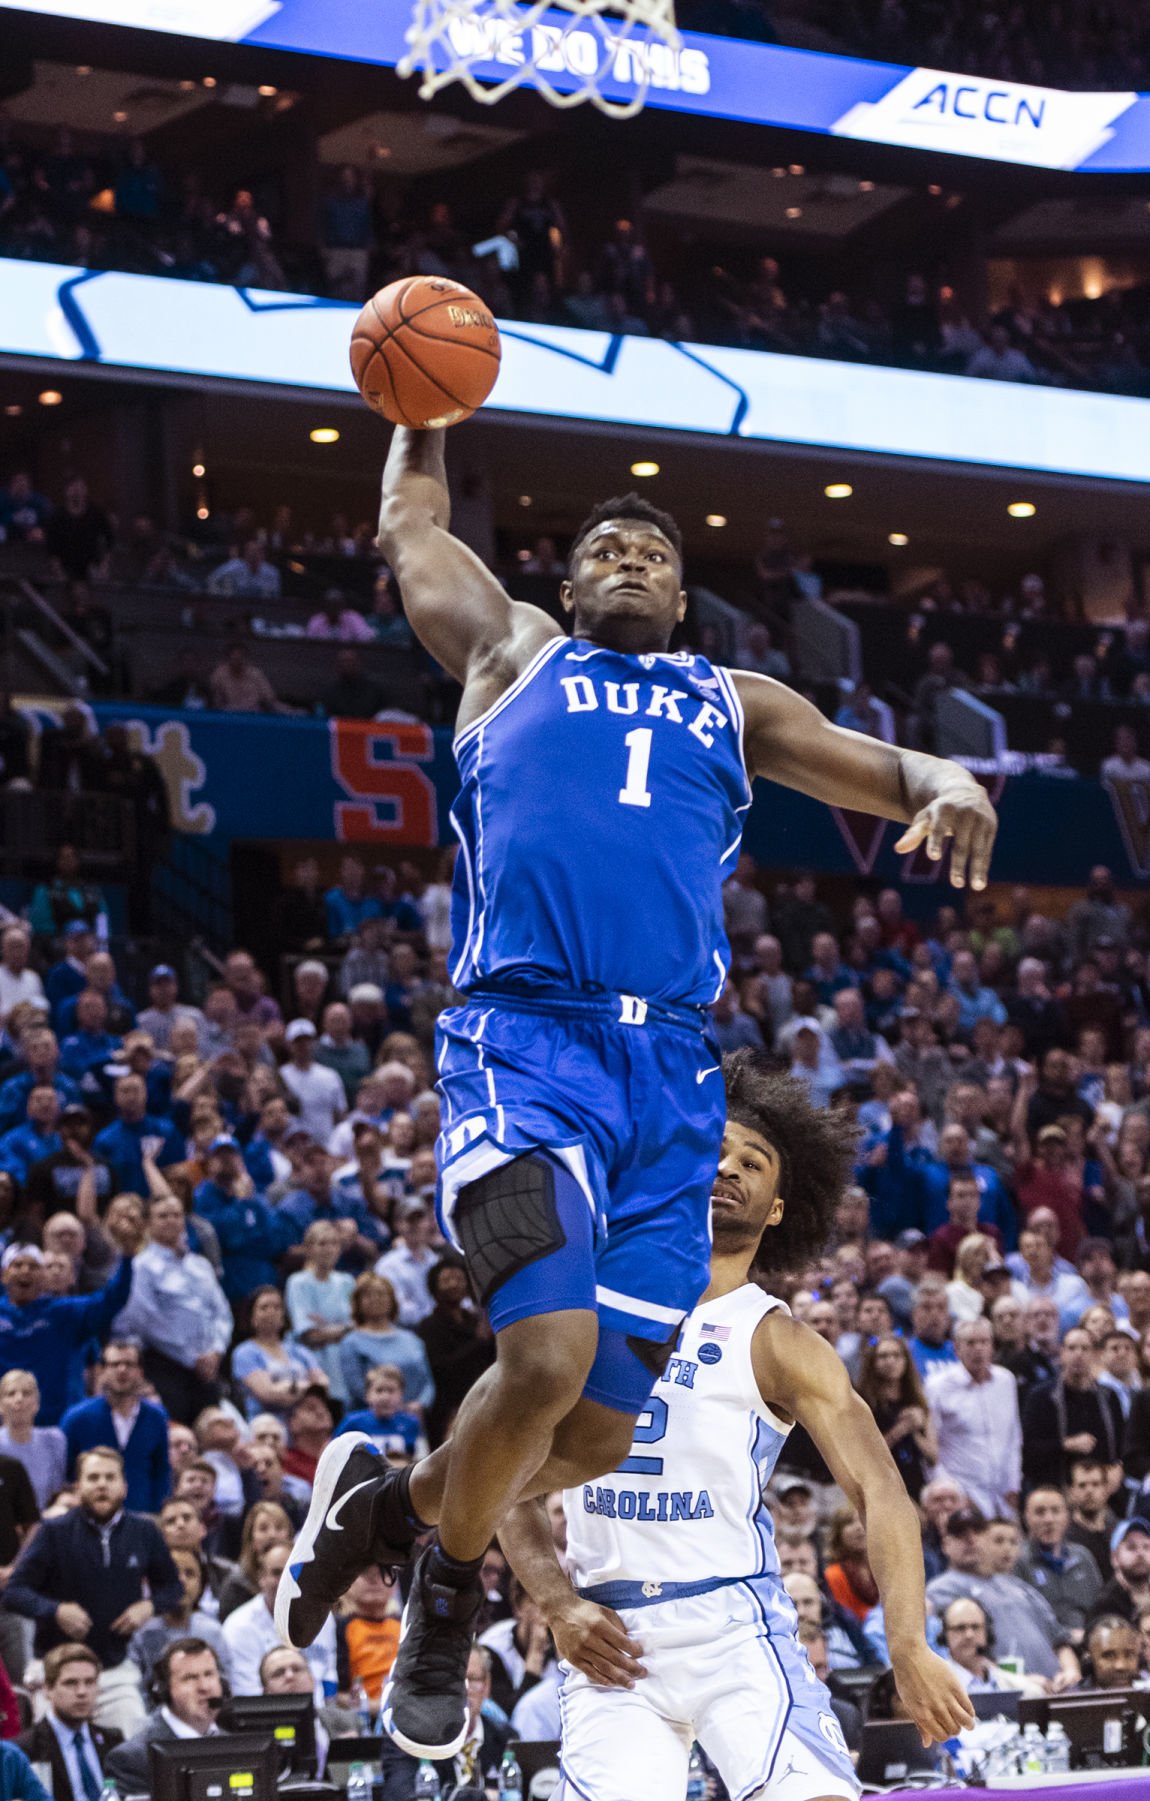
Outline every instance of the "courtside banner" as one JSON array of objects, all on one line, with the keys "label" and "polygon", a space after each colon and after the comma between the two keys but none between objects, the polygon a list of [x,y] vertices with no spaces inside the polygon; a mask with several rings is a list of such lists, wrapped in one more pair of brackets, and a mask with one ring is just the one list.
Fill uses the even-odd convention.
[{"label": "courtside banner", "polygon": [[[1139,483],[1150,482],[1150,400],[940,374],[502,321],[502,368],[488,407],[511,415],[579,420]],[[168,374],[178,380],[238,381],[353,395],[347,346],[357,307],[298,295],[0,259],[0,355]]]},{"label": "courtside banner", "polygon": [[[875,62],[684,31],[680,50],[652,50],[647,103],[656,107],[1050,169],[1138,172],[1150,169],[1150,95],[1127,92],[1080,93]],[[394,66],[404,54],[410,0],[7,0],[7,9]],[[632,48],[600,49],[592,32],[573,28],[547,66],[548,79],[557,89],[575,88],[608,57],[612,67],[600,71],[599,86],[611,99],[629,99],[637,87]],[[478,78],[501,82],[524,57],[523,37],[491,23],[480,0],[474,15],[455,21],[456,50],[475,58]],[[570,14],[547,13],[540,28],[553,31],[570,25]]]}]

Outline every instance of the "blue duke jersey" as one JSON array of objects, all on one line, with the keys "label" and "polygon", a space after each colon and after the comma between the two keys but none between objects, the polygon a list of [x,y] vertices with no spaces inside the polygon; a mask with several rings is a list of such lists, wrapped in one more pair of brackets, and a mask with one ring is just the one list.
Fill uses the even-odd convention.
[{"label": "blue duke jersey", "polygon": [[630,655],[559,636],[547,642],[509,690],[455,741],[462,788],[451,815],[461,846],[453,891],[453,981],[459,989],[533,985],[587,993],[610,991],[670,1004],[706,1006],[721,993],[729,962],[720,891],[737,855],[750,792],[742,751],[742,710],[729,673],[690,653]]},{"label": "blue duke jersey", "polygon": [[564,1493],[574,1585],[611,1605],[627,1604],[623,1590],[613,1599],[593,1593],[602,1585],[625,1584],[650,1601],[696,1587],[779,1574],[771,1516],[761,1496],[791,1427],[761,1400],[752,1364],[752,1338],[761,1318],[784,1305],[750,1283],[716,1300],[702,1301],[685,1322],[677,1349],[654,1388],[636,1430],[631,1456],[612,1475]]}]

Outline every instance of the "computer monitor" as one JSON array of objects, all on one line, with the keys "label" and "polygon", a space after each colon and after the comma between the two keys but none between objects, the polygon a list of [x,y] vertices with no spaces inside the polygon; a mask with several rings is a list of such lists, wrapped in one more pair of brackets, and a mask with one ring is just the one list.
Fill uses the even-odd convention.
[{"label": "computer monitor", "polygon": [[152,1801],[276,1801],[280,1751],[272,1734],[220,1734],[194,1739],[153,1740],[149,1747],[150,1771],[149,1793]]},{"label": "computer monitor", "polygon": [[1051,1697],[1048,1704],[1048,1722],[1062,1724],[1069,1740],[1072,1768],[1120,1768],[1140,1760],[1140,1745],[1136,1759],[1135,1738],[1140,1738],[1150,1714],[1150,1694],[1140,1689],[1122,1689],[1112,1690],[1086,1689]]},{"label": "computer monitor", "polygon": [[1017,1690],[976,1691],[969,1695],[977,1720],[983,1723],[1003,1718],[1018,1722],[1022,1697]]},{"label": "computer monitor", "polygon": [[281,1773],[302,1776],[314,1775],[317,1767],[316,1723],[314,1702],[311,1694],[281,1693],[230,1697],[221,1712],[220,1723],[227,1731],[239,1734],[272,1734],[278,1748]]},{"label": "computer monitor", "polygon": [[912,1722],[893,1722],[867,1722],[863,1727],[857,1773],[860,1783],[876,1786],[897,1784],[912,1775],[936,1769],[936,1756],[934,1750],[923,1746],[918,1729]]}]

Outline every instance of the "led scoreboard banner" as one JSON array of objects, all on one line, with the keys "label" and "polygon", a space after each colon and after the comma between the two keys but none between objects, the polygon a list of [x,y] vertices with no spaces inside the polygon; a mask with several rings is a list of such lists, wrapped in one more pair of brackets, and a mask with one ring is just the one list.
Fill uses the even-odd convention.
[{"label": "led scoreboard banner", "polygon": [[[518,417],[593,421],[763,442],[789,443],[1143,484],[1150,482],[1150,402],[1134,397],[987,380],[501,320],[502,363],[488,407]],[[186,380],[236,381],[353,395],[347,346],[357,307],[312,297],[0,258],[0,353],[43,364],[155,372]]]},{"label": "led scoreboard banner", "polygon": [[[1133,92],[1075,92],[811,52],[685,31],[678,52],[656,45],[650,51],[648,106],[1055,170],[1134,172],[1150,170],[1150,95]],[[5,9],[393,66],[404,54],[409,0],[47,0],[8,0]],[[557,89],[574,89],[585,81],[588,58],[612,55],[614,64],[596,83],[608,98],[625,101],[637,90],[630,46],[604,52],[592,32],[572,29],[563,49],[571,67],[548,67],[547,78]],[[499,82],[525,54],[519,35],[495,28],[479,5],[474,16],[455,20],[459,50],[478,57],[476,74]],[[552,14],[555,24],[570,24],[570,15]]]}]

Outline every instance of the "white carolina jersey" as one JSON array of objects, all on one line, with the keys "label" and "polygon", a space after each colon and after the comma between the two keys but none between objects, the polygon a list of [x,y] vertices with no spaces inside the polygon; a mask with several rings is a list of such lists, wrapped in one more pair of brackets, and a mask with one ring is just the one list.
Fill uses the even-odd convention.
[{"label": "white carolina jersey", "polygon": [[687,1585],[729,1581],[779,1572],[772,1520],[762,1497],[790,1427],[761,1400],[752,1365],[752,1338],[763,1316],[786,1305],[748,1283],[721,1298],[702,1302],[685,1322],[680,1341],[637,1424],[631,1455],[611,1476],[564,1491],[569,1557],[576,1586],[583,1591],[604,1584],[638,1584],[652,1596]]}]

